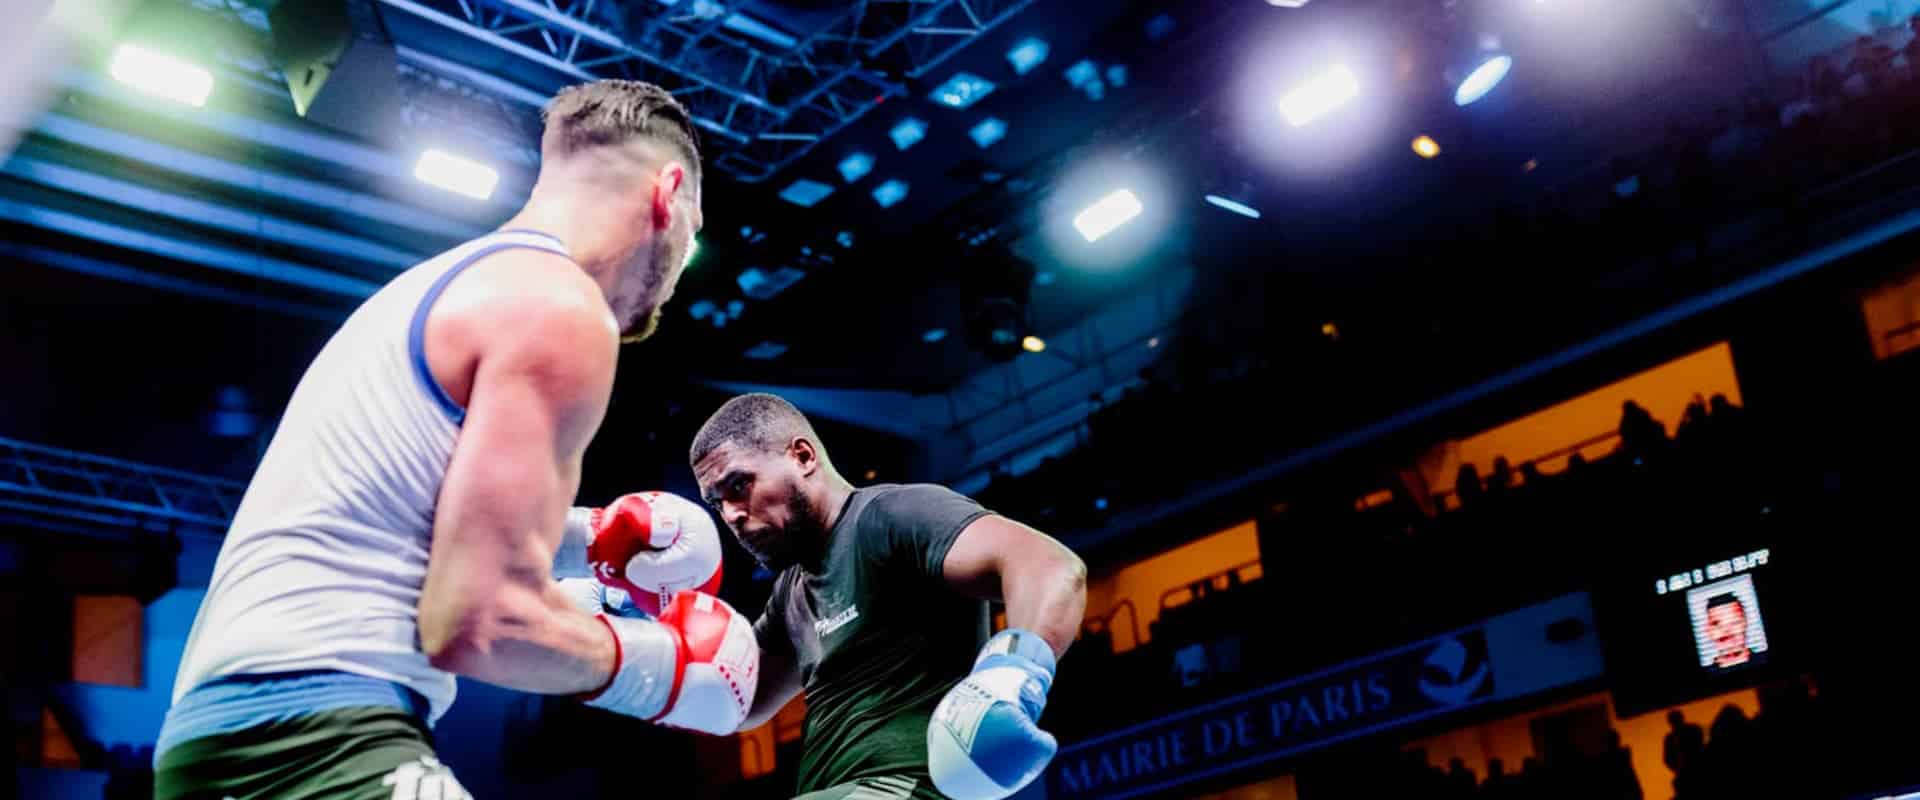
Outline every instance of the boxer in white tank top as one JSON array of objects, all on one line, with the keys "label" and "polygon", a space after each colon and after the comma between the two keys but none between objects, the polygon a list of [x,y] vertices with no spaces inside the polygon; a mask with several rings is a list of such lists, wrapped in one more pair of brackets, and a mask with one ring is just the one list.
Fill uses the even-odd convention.
[{"label": "boxer in white tank top", "polygon": [[599,618],[581,610],[550,572],[579,478],[581,456],[608,407],[618,344],[649,336],[682,271],[701,218],[698,150],[688,114],[664,89],[633,81],[600,81],[563,90],[546,108],[541,171],[525,207],[496,232],[462,244],[397,276],[355,311],[316,357],[301,380],[238,509],[187,644],[156,753],[156,797],[464,797],[432,750],[427,732],[454,701],[456,674],[523,691],[577,697],[637,717],[665,716],[666,683],[678,684],[673,620]]}]

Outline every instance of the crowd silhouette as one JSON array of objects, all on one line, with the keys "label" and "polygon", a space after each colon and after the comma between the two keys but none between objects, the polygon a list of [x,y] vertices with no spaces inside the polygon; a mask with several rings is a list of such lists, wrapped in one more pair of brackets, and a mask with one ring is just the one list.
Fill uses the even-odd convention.
[{"label": "crowd silhouette", "polygon": [[1663,743],[1663,760],[1671,777],[1671,786],[1658,786],[1659,777],[1636,772],[1632,753],[1612,727],[1600,730],[1591,748],[1566,747],[1525,757],[1519,765],[1509,765],[1499,758],[1489,758],[1481,773],[1455,757],[1445,769],[1431,763],[1427,753],[1416,748],[1338,756],[1305,767],[1299,776],[1300,800],[1356,800],[1385,797],[1419,797],[1434,800],[1639,800],[1670,795],[1676,800],[1727,800],[1758,797],[1807,798],[1820,796],[1816,774],[1807,769],[1823,737],[1818,703],[1805,682],[1791,681],[1762,689],[1760,712],[1750,717],[1741,707],[1727,703],[1712,718],[1709,730],[1690,720],[1677,708],[1666,713],[1671,729]]}]

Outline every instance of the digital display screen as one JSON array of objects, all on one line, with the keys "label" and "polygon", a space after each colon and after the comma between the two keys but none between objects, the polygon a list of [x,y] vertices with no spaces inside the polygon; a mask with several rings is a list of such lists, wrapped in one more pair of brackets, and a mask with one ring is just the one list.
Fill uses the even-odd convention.
[{"label": "digital display screen", "polygon": [[1794,599],[1787,587],[1791,564],[1771,547],[1755,546],[1707,554],[1705,558],[1671,561],[1669,568],[1643,570],[1637,579],[1625,577],[1597,594],[1596,607],[1617,712],[1626,715],[1641,713],[1759,683],[1792,652],[1790,631]]}]

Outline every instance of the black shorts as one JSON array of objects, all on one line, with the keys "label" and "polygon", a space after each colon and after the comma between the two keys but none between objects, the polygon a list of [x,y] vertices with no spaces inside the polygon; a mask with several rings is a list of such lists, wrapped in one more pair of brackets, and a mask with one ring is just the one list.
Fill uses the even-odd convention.
[{"label": "black shorts", "polygon": [[436,759],[429,732],[418,717],[396,708],[370,707],[321,711],[270,724],[189,740],[167,749],[156,766],[155,800],[245,800],[252,798],[295,800],[338,798],[345,800],[468,800],[469,796],[448,768]]}]

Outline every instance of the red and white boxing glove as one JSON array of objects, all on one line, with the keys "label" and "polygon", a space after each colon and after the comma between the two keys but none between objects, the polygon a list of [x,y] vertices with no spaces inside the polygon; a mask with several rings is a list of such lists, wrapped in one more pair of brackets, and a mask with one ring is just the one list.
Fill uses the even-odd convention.
[{"label": "red and white boxing glove", "polygon": [[722,559],[719,532],[707,508],[672,493],[652,491],[625,495],[604,508],[574,508],[569,515],[566,535],[555,563],[555,576],[564,577],[585,573],[630,595],[634,606],[655,617],[677,592],[690,589],[716,595],[722,579]]},{"label": "red and white boxing glove", "polygon": [[757,684],[760,653],[750,622],[722,600],[700,592],[683,591],[676,594],[655,620],[596,615],[613,632],[617,658],[609,683],[583,700],[589,705],[633,716],[661,725],[719,735],[734,734],[752,709]]}]

